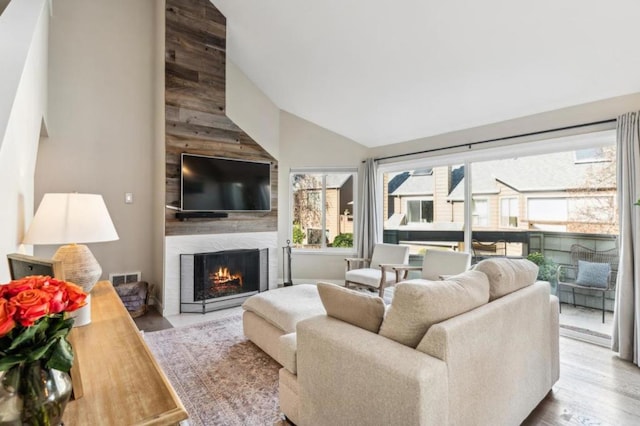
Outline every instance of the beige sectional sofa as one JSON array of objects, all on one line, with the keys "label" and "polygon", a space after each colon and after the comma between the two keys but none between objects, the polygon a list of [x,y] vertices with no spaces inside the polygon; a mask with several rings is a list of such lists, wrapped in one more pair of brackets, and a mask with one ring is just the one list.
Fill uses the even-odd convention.
[{"label": "beige sectional sofa", "polygon": [[[362,302],[348,302],[349,312],[343,316],[345,303],[335,305],[344,289],[321,288],[328,314],[317,315],[297,322],[295,334],[283,332],[274,344],[277,360],[285,367],[280,370],[280,401],[282,411],[297,425],[519,425],[545,396],[559,377],[558,299],[550,294],[548,282],[535,282],[536,267],[526,261],[501,260],[482,261],[475,269],[442,282],[404,283],[397,285],[393,302],[387,310],[379,333],[371,332],[371,313],[377,310],[378,298],[364,295]],[[361,309],[367,312],[367,325],[359,324],[352,312]],[[404,320],[409,329],[400,329]]]}]

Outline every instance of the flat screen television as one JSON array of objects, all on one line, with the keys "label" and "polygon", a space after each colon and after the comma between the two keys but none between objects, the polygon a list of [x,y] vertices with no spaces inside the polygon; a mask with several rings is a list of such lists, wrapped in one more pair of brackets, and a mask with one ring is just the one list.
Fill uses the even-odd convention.
[{"label": "flat screen television", "polygon": [[249,161],[181,153],[181,210],[187,211],[238,212],[265,212],[271,210],[271,164],[267,162]]}]

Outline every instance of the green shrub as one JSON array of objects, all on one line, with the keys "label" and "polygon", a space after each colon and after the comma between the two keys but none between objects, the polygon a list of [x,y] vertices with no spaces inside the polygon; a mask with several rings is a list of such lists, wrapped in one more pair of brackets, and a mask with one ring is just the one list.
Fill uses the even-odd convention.
[{"label": "green shrub", "polygon": [[539,266],[539,270],[537,279],[539,280],[552,282],[555,281],[558,265],[550,259],[547,258],[542,254],[538,252],[533,252],[528,255],[527,259]]},{"label": "green shrub", "polygon": [[294,244],[299,244],[297,245],[303,244],[305,234],[301,227],[299,223],[294,223],[293,228],[292,236]]},{"label": "green shrub", "polygon": [[341,233],[336,236],[333,241],[332,246],[333,247],[344,247],[348,248],[353,247],[353,234],[351,233]]}]

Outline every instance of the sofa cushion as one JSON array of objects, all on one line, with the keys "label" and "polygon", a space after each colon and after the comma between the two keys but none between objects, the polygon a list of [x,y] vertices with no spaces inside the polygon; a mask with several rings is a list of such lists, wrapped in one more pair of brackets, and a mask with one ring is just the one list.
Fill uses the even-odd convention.
[{"label": "sofa cushion", "polygon": [[289,333],[279,337],[279,362],[281,362],[281,365],[293,374],[297,374],[297,364],[296,360],[297,354],[297,342],[296,333]]},{"label": "sofa cushion", "polygon": [[296,325],[299,321],[315,315],[325,314],[325,311],[320,300],[316,286],[312,284],[301,284],[292,286],[280,288],[260,293],[250,297],[244,302],[242,306],[244,310],[251,311],[273,325],[286,333],[291,333],[296,331]]},{"label": "sofa cushion", "polygon": [[382,298],[338,286],[334,284],[319,282],[317,285],[319,294],[325,309],[328,315],[340,320],[375,333],[379,331],[384,316],[385,306]]},{"label": "sofa cushion", "polygon": [[482,272],[488,276],[490,287],[490,301],[494,300],[498,298],[532,284],[537,280],[538,270],[538,266],[532,262],[526,259],[494,258],[496,259],[486,259],[480,262],[475,266],[474,270]]},{"label": "sofa cushion", "polygon": [[611,267],[609,263],[597,263],[579,260],[578,263],[578,274],[576,280],[576,284],[592,287],[601,288],[607,288],[608,285],[609,275],[611,271]]},{"label": "sofa cushion", "polygon": [[415,348],[419,343],[431,325],[471,310],[486,303],[489,299],[489,284],[487,276],[483,273],[476,271],[468,271],[461,274],[453,276],[443,281],[413,280],[409,282],[402,282],[396,285],[393,299],[381,326],[379,334],[405,345]]},{"label": "sofa cushion", "polygon": [[[359,269],[350,270],[345,273],[345,280],[350,282],[364,284],[375,288],[379,288],[382,273],[381,269],[367,268]],[[395,283],[396,276],[395,271],[385,271],[385,283]]]}]

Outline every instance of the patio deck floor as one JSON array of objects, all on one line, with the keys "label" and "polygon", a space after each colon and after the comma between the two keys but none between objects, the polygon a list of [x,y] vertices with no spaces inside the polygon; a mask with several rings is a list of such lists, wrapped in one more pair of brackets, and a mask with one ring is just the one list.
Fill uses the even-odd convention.
[{"label": "patio deck floor", "polygon": [[560,315],[560,324],[561,330],[570,330],[573,334],[574,332],[600,337],[610,341],[612,332],[613,320],[613,312],[605,311],[605,322],[602,323],[602,310],[578,306],[574,307],[570,304],[562,303],[562,311]]}]

